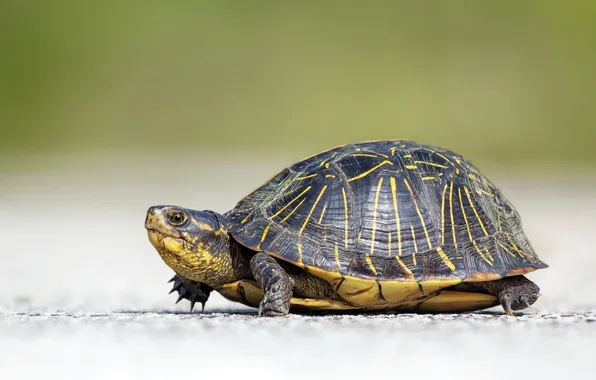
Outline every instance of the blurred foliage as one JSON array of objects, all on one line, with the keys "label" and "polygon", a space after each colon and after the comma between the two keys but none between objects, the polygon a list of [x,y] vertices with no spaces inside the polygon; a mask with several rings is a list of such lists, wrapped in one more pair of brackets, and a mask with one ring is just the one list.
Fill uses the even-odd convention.
[{"label": "blurred foliage", "polygon": [[191,151],[208,149],[226,152],[294,152],[307,155],[346,142],[392,138],[407,138],[448,147],[474,157],[475,162],[505,162],[515,160],[596,163],[593,140],[596,135],[596,5],[589,1],[346,1],[165,1],[109,0],[98,2],[66,0],[45,1],[3,0],[0,4],[0,148],[4,153],[77,152],[116,150],[147,152],[157,149]]}]

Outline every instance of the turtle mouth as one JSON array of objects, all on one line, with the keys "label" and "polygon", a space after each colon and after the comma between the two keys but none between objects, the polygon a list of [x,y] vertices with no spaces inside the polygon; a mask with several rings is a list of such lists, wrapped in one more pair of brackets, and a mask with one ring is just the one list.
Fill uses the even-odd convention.
[{"label": "turtle mouth", "polygon": [[167,232],[155,227],[150,227],[152,228],[147,228],[148,237],[152,245],[159,251],[165,251],[173,255],[175,255],[183,248],[186,243],[179,234],[172,234],[171,232]]}]

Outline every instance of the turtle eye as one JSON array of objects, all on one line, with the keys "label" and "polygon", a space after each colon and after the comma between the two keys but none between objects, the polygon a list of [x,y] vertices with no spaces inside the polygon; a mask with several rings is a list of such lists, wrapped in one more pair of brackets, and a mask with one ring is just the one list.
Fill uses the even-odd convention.
[{"label": "turtle eye", "polygon": [[180,226],[186,223],[188,219],[188,216],[183,211],[177,210],[169,210],[167,214],[167,219],[169,223],[175,226]]}]

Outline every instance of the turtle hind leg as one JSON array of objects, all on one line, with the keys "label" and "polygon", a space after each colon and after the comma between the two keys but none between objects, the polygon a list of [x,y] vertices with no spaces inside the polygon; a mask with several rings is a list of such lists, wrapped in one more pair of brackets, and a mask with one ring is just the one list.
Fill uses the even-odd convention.
[{"label": "turtle hind leg", "polygon": [[251,270],[255,279],[263,291],[264,295],[259,307],[259,315],[270,316],[277,316],[288,315],[292,296],[293,281],[276,260],[266,253],[261,252],[252,257],[250,264]]},{"label": "turtle hind leg", "polygon": [[202,304],[202,312],[210,294],[213,289],[205,284],[184,278],[177,274],[167,282],[173,282],[173,286],[169,293],[178,292],[178,297],[175,303],[179,303],[181,300],[186,299],[190,301],[190,311],[192,312],[197,301]]},{"label": "turtle hind leg", "polygon": [[521,310],[531,306],[537,300],[540,295],[540,290],[537,285],[523,276],[517,276],[507,277],[499,280],[477,283],[473,284],[479,287],[498,298],[507,315],[512,316],[512,310]]}]

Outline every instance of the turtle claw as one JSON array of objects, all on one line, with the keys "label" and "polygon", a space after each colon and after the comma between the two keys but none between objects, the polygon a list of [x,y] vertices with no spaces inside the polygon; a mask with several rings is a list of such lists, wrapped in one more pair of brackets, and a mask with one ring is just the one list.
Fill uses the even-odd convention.
[{"label": "turtle claw", "polygon": [[201,312],[204,311],[205,304],[207,301],[212,288],[204,284],[194,281],[185,279],[177,275],[168,282],[174,282],[172,289],[169,293],[178,292],[178,297],[175,303],[178,304],[181,300],[186,299],[190,301],[190,312],[192,312],[197,301],[200,302],[202,306]]},{"label": "turtle claw", "polygon": [[507,293],[505,293],[500,297],[501,299],[501,304],[504,310],[506,315],[513,317],[514,316],[511,309],[511,300]]},{"label": "turtle claw", "polygon": [[[190,312],[192,312],[197,301],[196,299],[191,299],[190,302]],[[206,301],[199,301],[199,302],[201,305],[201,313],[203,312],[205,307]]]},{"label": "turtle claw", "polygon": [[499,298],[501,304],[506,314],[513,317],[513,310],[521,310],[530,307],[537,299],[539,295],[539,289],[534,283],[524,283],[526,284],[510,286],[500,293]]},{"label": "turtle claw", "polygon": [[528,308],[532,306],[531,305],[529,302],[527,297],[526,296],[522,296],[521,298],[520,296],[520,303],[524,305]]}]

